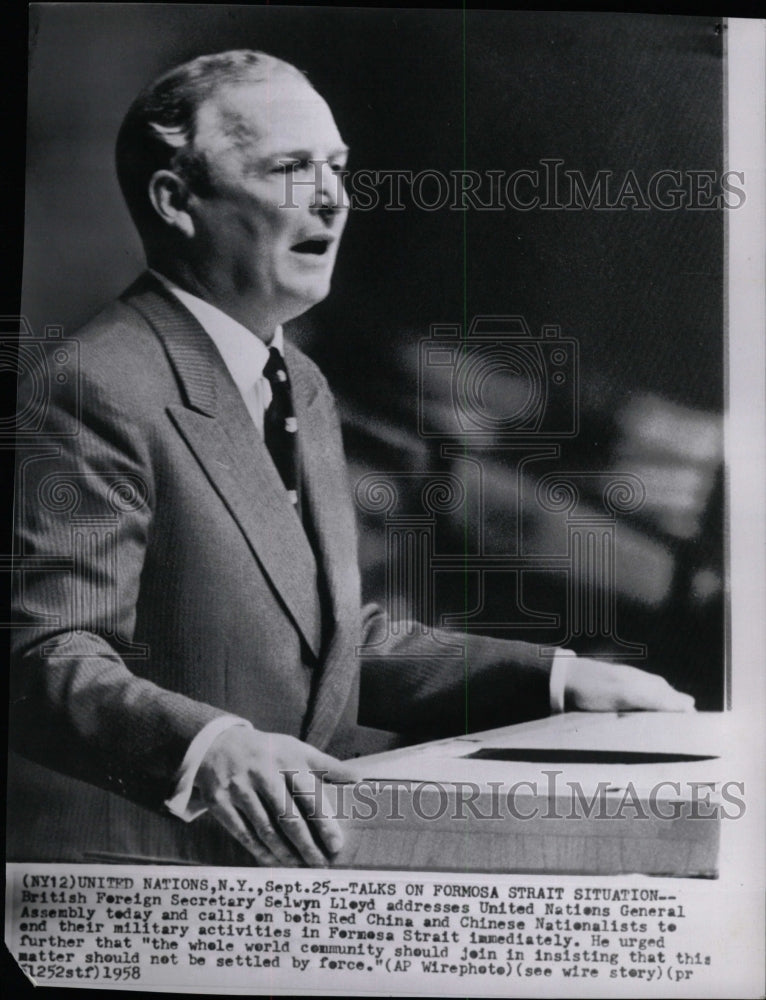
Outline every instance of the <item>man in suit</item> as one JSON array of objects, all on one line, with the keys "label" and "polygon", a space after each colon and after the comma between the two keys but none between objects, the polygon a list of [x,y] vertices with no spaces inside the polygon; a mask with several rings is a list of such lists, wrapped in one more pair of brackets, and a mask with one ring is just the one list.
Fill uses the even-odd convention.
[{"label": "man in suit", "polygon": [[[262,53],[230,52],[195,60],[168,73],[139,96],[126,116],[116,145],[119,180],[146,251],[149,272],[79,332],[79,378],[54,382],[40,434],[19,453],[12,740],[26,760],[17,760],[10,814],[11,856],[239,864],[325,864],[340,848],[341,829],[329,810],[310,814],[317,771],[328,784],[348,776],[340,759],[409,739],[545,715],[554,707],[688,709],[693,703],[658,677],[627,667],[549,656],[528,644],[475,636],[460,636],[464,656],[437,656],[414,635],[390,642],[381,610],[360,607],[354,524],[337,416],[326,382],[313,363],[283,340],[282,325],[326,297],[347,211],[342,179],[347,151],[328,106],[297,69]],[[359,669],[358,646],[377,650]],[[445,648],[456,640],[436,631]]]}]

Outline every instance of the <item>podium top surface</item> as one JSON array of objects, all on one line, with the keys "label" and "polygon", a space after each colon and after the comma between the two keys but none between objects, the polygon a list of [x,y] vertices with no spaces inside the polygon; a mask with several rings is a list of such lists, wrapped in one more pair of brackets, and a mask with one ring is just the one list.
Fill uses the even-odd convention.
[{"label": "podium top surface", "polygon": [[511,783],[539,778],[542,771],[558,770],[562,781],[572,780],[586,786],[606,782],[623,785],[630,781],[636,789],[656,787],[660,782],[701,781],[714,786],[723,780],[730,739],[725,713],[669,713],[663,712],[585,713],[571,712],[517,725],[444,739],[361,758],[346,762],[361,780],[387,779],[447,782],[475,781]]}]

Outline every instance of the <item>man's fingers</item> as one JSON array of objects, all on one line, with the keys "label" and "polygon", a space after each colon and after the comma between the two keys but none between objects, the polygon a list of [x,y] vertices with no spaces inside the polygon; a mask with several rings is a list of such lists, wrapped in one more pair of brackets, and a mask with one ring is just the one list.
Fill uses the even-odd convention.
[{"label": "man's fingers", "polygon": [[695,711],[695,699],[690,695],[677,692],[675,693],[679,696],[678,701],[678,708],[672,709],[670,710],[688,712]]},{"label": "man's fingers", "polygon": [[314,750],[310,757],[309,761],[312,771],[316,771],[325,781],[333,783],[352,783],[359,780],[355,771],[347,764],[318,750]]},{"label": "man's fingers", "polygon": [[619,704],[623,710],[644,710],[678,712],[694,710],[694,698],[675,689],[662,677],[633,668],[617,666],[615,676],[618,681]]},{"label": "man's fingers", "polygon": [[694,711],[694,702],[692,697],[676,690],[662,678],[654,677],[652,683],[646,685],[647,689],[644,696],[644,702],[642,706],[648,710],[678,712]]},{"label": "man's fingers", "polygon": [[281,862],[260,840],[246,825],[242,817],[227,797],[222,795],[217,798],[216,802],[209,807],[209,811],[226,830],[245,847],[261,866],[268,867],[279,866]]},{"label": "man's fingers", "polygon": [[574,661],[567,677],[567,695],[573,707],[593,711],[626,711],[633,710],[678,712],[694,710],[694,698],[676,690],[662,677],[637,668],[621,664],[613,664],[583,657]]},{"label": "man's fingers", "polygon": [[269,860],[260,863],[293,865],[325,866],[342,845],[342,835],[337,819],[336,790],[331,782],[347,783],[357,779],[351,769],[336,759],[292,737],[239,727],[228,730],[215,742],[197,773],[197,786],[206,801],[217,808],[216,817],[259,861],[267,851]]},{"label": "man's fingers", "polygon": [[673,688],[669,684],[665,684],[666,690],[662,693],[660,702],[657,707],[657,710],[661,710],[675,712],[686,712],[693,711],[695,706],[694,698]]},{"label": "man's fingers", "polygon": [[332,857],[338,853],[343,843],[343,835],[336,818],[337,812],[336,790],[332,785],[322,782],[319,776],[312,773],[306,774],[301,773],[294,776],[292,780],[293,797],[310,823],[312,832],[327,856]]},{"label": "man's fingers", "polygon": [[242,788],[235,786],[232,790],[232,797],[238,811],[244,818],[258,838],[273,855],[278,859],[278,863],[288,866],[293,866],[301,863],[302,857],[296,854],[274,826],[275,821],[270,816],[254,790],[250,788]]},{"label": "man's fingers", "polygon": [[313,838],[302,812],[292,794],[293,772],[283,775],[284,783],[279,787],[269,784],[262,789],[262,798],[282,834],[293,847],[298,855],[309,866],[326,866],[327,860]]}]

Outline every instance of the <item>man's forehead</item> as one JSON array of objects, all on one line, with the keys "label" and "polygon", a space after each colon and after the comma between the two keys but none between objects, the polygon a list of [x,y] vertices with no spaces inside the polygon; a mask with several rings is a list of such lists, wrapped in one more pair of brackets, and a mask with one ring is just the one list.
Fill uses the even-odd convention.
[{"label": "man's forehead", "polygon": [[252,81],[220,85],[198,108],[196,120],[196,139],[213,148],[220,148],[257,143],[265,148],[283,149],[298,148],[324,141],[339,142],[339,135],[331,111],[321,96],[301,77],[280,71],[261,81]]}]

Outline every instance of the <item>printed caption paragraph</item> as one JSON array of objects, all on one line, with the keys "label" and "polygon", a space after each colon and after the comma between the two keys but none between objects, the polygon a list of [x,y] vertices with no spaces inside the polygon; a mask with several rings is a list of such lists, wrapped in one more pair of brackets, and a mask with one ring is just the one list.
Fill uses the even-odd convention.
[{"label": "printed caption paragraph", "polygon": [[76,986],[238,988],[270,992],[300,987],[326,992],[374,992],[383,980],[390,989],[416,988],[423,993],[527,994],[548,985],[580,992],[577,984],[589,983],[589,993],[653,984],[665,995],[697,995],[725,981],[730,964],[720,930],[736,918],[735,898],[714,883],[632,877],[624,880],[495,876],[488,880],[476,876],[324,871],[206,869],[200,873],[179,874],[178,868],[9,865],[6,942],[25,973],[37,983]]}]

